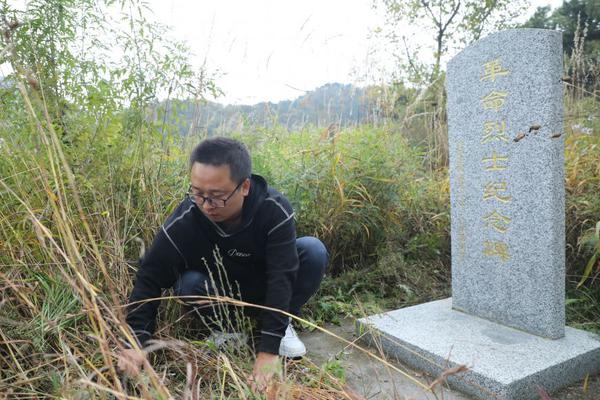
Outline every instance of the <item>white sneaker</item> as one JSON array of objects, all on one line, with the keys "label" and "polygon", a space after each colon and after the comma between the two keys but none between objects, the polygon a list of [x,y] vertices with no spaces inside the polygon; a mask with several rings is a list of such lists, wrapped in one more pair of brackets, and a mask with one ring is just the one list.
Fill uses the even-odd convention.
[{"label": "white sneaker", "polygon": [[285,335],[280,342],[279,355],[284,357],[293,358],[301,357],[305,355],[307,351],[305,346],[301,340],[298,337],[290,321],[286,330]]}]

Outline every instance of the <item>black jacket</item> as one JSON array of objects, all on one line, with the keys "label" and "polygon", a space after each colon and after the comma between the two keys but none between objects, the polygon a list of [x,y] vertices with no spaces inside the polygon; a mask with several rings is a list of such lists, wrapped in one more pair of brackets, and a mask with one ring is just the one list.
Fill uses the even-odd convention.
[{"label": "black jacket", "polygon": [[[131,303],[161,297],[161,289],[171,287],[184,269],[198,269],[204,272],[216,271],[213,249],[218,246],[229,281],[249,282],[260,290],[264,288],[264,306],[288,311],[293,286],[299,265],[296,243],[294,213],[287,199],[280,193],[269,187],[263,177],[252,174],[250,191],[243,204],[241,228],[232,233],[227,233],[203,214],[191,200],[185,199],[170,216],[158,232],[152,245],[143,258],[130,299]],[[142,345],[155,332],[156,316],[159,300],[129,305],[127,320]],[[288,318],[281,313],[264,311],[262,315],[261,343],[258,350],[276,354],[288,323]]]}]

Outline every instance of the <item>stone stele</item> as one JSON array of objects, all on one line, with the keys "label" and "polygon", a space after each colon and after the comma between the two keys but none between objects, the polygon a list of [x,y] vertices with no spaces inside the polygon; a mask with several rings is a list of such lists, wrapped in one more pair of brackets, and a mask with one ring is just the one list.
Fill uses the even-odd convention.
[{"label": "stone stele", "polygon": [[560,32],[540,29],[514,29],[493,34],[471,45],[448,63],[447,77],[451,204],[452,298],[411,307],[361,319],[357,324],[370,340],[379,340],[386,351],[414,366],[434,374],[465,364],[469,370],[452,376],[447,380],[459,389],[483,399],[537,399],[540,387],[550,392],[600,370],[600,337],[565,326],[565,273],[564,158],[562,67],[562,40]]}]

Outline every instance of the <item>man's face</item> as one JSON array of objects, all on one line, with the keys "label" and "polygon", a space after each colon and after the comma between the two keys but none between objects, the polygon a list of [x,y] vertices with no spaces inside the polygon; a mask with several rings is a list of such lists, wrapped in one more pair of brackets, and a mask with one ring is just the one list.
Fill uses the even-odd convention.
[{"label": "man's face", "polygon": [[207,201],[197,207],[213,222],[234,222],[241,214],[244,198],[249,194],[250,182],[247,178],[239,188],[234,192],[238,183],[231,180],[230,167],[227,165],[216,166],[208,164],[203,164],[197,162],[193,164],[190,174],[191,190],[196,194],[215,199],[225,199],[231,195],[223,208],[218,208],[211,205]]}]

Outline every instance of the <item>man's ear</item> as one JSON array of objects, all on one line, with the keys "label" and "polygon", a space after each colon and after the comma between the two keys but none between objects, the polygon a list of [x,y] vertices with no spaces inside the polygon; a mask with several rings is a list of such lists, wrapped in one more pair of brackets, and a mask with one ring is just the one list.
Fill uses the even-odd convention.
[{"label": "man's ear", "polygon": [[242,193],[243,196],[247,196],[249,193],[251,182],[249,178],[245,178],[247,179],[242,183],[241,189]]}]

